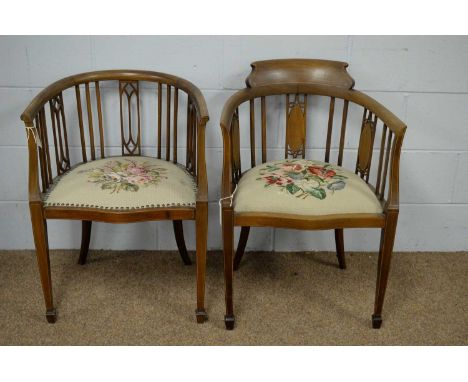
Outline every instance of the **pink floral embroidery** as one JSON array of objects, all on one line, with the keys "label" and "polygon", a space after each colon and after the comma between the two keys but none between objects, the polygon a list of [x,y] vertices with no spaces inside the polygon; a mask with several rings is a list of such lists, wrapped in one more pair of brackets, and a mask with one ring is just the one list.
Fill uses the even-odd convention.
[{"label": "pink floral embroidery", "polygon": [[259,170],[261,177],[256,179],[265,181],[265,187],[275,186],[286,192],[299,198],[306,199],[309,195],[321,200],[327,198],[327,190],[332,192],[344,189],[345,185],[346,176],[339,174],[339,169],[334,168],[329,164],[310,164],[312,162],[296,160],[285,160],[287,161],[268,164]]},{"label": "pink floral embroidery", "polygon": [[133,160],[127,159],[123,161],[117,160],[109,161],[101,167],[85,170],[79,172],[88,172],[88,181],[93,183],[100,184],[102,190],[109,190],[113,193],[117,193],[122,190],[126,191],[137,192],[140,188],[158,184],[161,179],[166,179],[166,169],[161,167],[144,162],[139,163]]}]

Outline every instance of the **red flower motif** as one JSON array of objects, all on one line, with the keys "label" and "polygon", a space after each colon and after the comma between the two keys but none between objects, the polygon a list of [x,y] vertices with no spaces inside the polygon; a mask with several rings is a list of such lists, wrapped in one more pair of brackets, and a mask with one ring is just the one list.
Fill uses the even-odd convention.
[{"label": "red flower motif", "polygon": [[309,172],[322,178],[330,178],[336,175],[336,172],[332,170],[326,170],[324,167],[320,166],[309,166],[308,169]]},{"label": "red flower motif", "polygon": [[309,166],[308,169],[309,172],[316,175],[321,176],[323,171],[323,167],[319,166]]},{"label": "red flower motif", "polygon": [[276,184],[279,185],[284,185],[284,184],[286,181],[286,179],[282,178],[277,178],[276,180]]},{"label": "red flower motif", "polygon": [[296,171],[300,171],[302,170],[302,166],[299,164],[297,164],[292,168]]},{"label": "red flower motif", "polygon": [[266,180],[269,185],[275,184],[276,183],[276,179],[272,176],[268,176],[267,178],[266,176]]},{"label": "red flower motif", "polygon": [[336,175],[336,172],[332,170],[327,170],[325,174],[326,179],[327,178],[330,178]]}]

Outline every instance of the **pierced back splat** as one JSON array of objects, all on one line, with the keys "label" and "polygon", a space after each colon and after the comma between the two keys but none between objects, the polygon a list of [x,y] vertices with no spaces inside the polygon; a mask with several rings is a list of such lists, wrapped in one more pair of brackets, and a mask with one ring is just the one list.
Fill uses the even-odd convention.
[{"label": "pierced back splat", "polygon": [[57,174],[60,175],[70,169],[70,161],[65,116],[62,93],[59,93],[56,97],[52,98],[49,102],[55,150],[56,163],[57,169]]},{"label": "pierced back splat", "polygon": [[[122,155],[141,155],[141,141],[140,118],[139,85],[139,81],[119,81],[120,107]],[[132,122],[132,109],[133,99],[135,99],[137,117],[136,121],[137,127],[137,132],[136,139],[133,135]],[[124,128],[124,117],[125,109],[128,117],[127,129]],[[126,129],[129,134],[124,134]],[[124,100],[124,94],[126,97],[126,103]]]},{"label": "pierced back splat", "polygon": [[301,102],[299,95],[297,93],[291,103],[289,93],[286,97],[286,136],[285,155],[286,159],[290,155],[294,158],[301,156],[305,158],[306,124],[307,95],[304,95]]}]

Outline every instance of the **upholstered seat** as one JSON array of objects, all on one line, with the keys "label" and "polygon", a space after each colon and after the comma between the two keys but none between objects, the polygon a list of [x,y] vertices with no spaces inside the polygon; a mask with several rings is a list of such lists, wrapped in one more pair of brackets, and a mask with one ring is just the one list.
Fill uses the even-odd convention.
[{"label": "upholstered seat", "polygon": [[57,179],[50,192],[45,196],[44,207],[58,206],[85,207],[104,209],[128,209],[178,207],[194,207],[196,199],[196,185],[193,177],[182,166],[163,160],[148,157],[136,156],[126,156],[122,157],[111,157],[78,165],[61,177]]},{"label": "upholstered seat", "polygon": [[299,159],[285,159],[285,160],[266,162],[247,171],[242,177],[238,184],[234,199],[234,209],[235,213],[250,212],[265,212],[310,215],[325,215],[355,213],[382,213],[382,207],[380,202],[365,182],[357,175],[339,166],[335,166],[324,162]]}]

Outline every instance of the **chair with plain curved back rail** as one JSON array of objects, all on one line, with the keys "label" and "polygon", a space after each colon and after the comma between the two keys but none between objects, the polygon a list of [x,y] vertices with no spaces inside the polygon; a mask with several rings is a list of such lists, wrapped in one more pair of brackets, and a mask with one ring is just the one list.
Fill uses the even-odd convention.
[{"label": "chair with plain curved back rail", "polygon": [[[207,179],[205,159],[205,127],[209,117],[204,97],[196,86],[181,78],[163,73],[135,70],[109,70],[85,73],[68,77],[53,83],[36,96],[20,117],[26,125],[29,155],[29,202],[34,239],[46,309],[46,318],[49,323],[56,322],[56,310],[53,302],[47,231],[47,219],[69,219],[82,221],[82,237],[79,264],[85,264],[89,247],[92,221],[112,223],[124,223],[163,220],[172,220],[177,245],[184,264],[191,264],[184,240],[182,220],[196,220],[197,321],[202,324],[207,317],[204,305],[207,232]],[[183,141],[184,150],[177,145]],[[143,150],[151,155],[142,156]],[[154,139],[148,139],[153,131]]]},{"label": "chair with plain curved back rail", "polygon": [[[253,62],[251,72],[246,81],[247,87],[234,94],[225,104],[221,117],[224,152],[221,207],[223,236],[226,310],[225,323],[227,329],[233,329],[235,320],[233,309],[233,271],[238,268],[245,249],[251,227],[271,227],[307,230],[334,230],[338,262],[341,269],[346,268],[343,235],[344,228],[381,228],[374,313],[372,317],[372,327],[379,328],[382,322],[382,311],[399,210],[399,161],[406,125],[383,106],[368,96],[354,89],[354,81],[346,71],[348,64],[343,62],[306,59],[283,59]],[[241,141],[251,148],[245,152],[251,167],[247,172],[241,169]],[[241,227],[239,242],[234,256],[234,226]],[[317,143],[317,128],[322,119],[324,141]],[[240,125],[244,122],[250,125],[245,139],[241,139]],[[322,150],[323,161],[304,159]],[[343,165],[344,159],[352,164],[354,171],[347,170]],[[267,142],[274,142],[278,139],[276,149],[267,148]],[[316,119],[310,132],[307,128],[311,117]],[[339,120],[339,130],[333,133],[334,120]],[[347,125],[360,126],[347,132]],[[377,160],[371,172],[372,158]],[[285,118],[285,128],[278,120]],[[309,136],[313,138],[312,146],[308,144]],[[241,115],[245,103],[246,115]],[[324,105],[320,114],[319,105]]]}]

